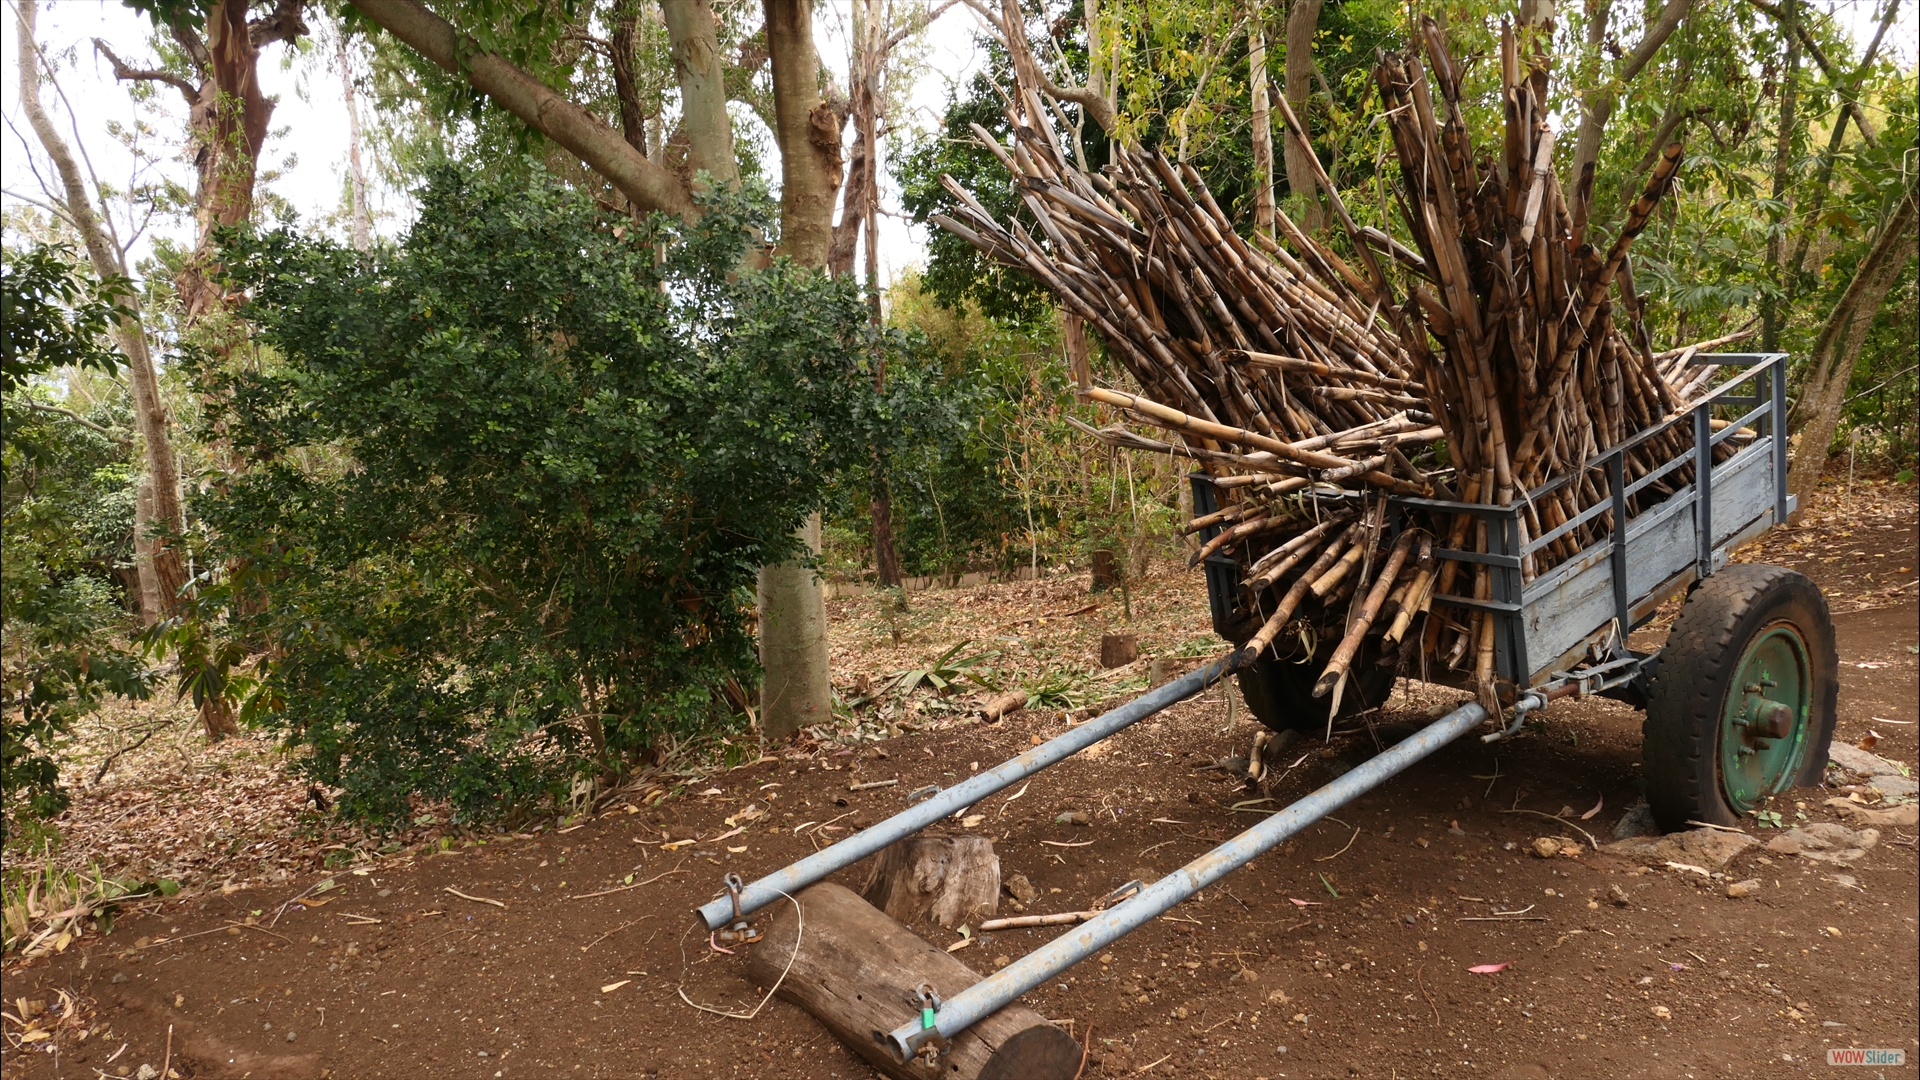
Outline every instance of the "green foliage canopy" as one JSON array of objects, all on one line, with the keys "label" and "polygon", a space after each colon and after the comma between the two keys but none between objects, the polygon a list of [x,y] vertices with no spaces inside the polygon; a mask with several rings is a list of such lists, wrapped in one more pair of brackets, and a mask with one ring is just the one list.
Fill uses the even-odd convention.
[{"label": "green foliage canopy", "polygon": [[[405,813],[409,794],[448,799],[466,816],[490,816],[590,771],[613,770],[660,739],[725,722],[711,688],[754,671],[750,592],[759,566],[804,554],[792,534],[837,472],[866,453],[872,429],[886,421],[865,364],[879,346],[852,287],[779,261],[767,270],[738,271],[749,235],[765,228],[762,210],[741,200],[720,201],[691,229],[658,219],[639,229],[536,170],[531,183],[444,166],[432,172],[418,223],[398,246],[368,254],[285,231],[233,240],[225,256],[270,356],[249,371],[200,370],[210,429],[253,464],[200,504],[229,565],[244,567],[214,596],[242,633],[268,646],[249,714],[283,727],[315,778],[344,788],[342,813],[381,820]],[[271,604],[247,604],[248,591],[265,588]]]}]

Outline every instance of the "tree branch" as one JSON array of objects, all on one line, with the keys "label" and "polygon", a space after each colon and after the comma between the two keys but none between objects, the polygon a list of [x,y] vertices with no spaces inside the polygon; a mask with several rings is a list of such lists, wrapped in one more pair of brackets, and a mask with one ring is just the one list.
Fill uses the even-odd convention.
[{"label": "tree branch", "polygon": [[936,6],[909,20],[887,37],[882,48],[882,56],[886,55],[908,37],[924,28],[960,1],[958,0],[946,0]]},{"label": "tree branch", "polygon": [[131,435],[105,427],[66,409],[29,400],[22,403],[31,411],[56,415],[81,425],[113,440],[122,445],[129,445],[134,441]]},{"label": "tree branch", "polygon": [[186,55],[197,71],[204,75],[212,68],[212,58],[204,40],[194,28],[175,19],[168,27],[170,35]]},{"label": "tree branch", "polygon": [[272,42],[281,41],[290,42],[310,32],[302,17],[306,0],[278,0],[272,13],[268,16],[250,21],[248,25],[248,35],[253,47],[258,48]]},{"label": "tree branch", "polygon": [[126,64],[102,39],[96,37],[92,39],[97,54],[102,55],[108,60],[117,81],[145,81],[160,82],[172,86],[181,92],[190,108],[197,99],[197,87],[189,80],[174,73],[155,69],[136,69]]},{"label": "tree branch", "polygon": [[1633,80],[1653,58],[1689,12],[1693,0],[1670,0],[1656,21],[1648,30],[1635,50],[1626,58],[1620,71],[1619,78],[1622,83]]},{"label": "tree branch", "polygon": [[1019,10],[1017,4],[1007,0],[1005,12],[998,16],[977,0],[962,0],[969,8],[995,28],[1012,56],[1016,71],[1028,76],[1036,89],[1057,100],[1069,102],[1080,106],[1103,131],[1111,134],[1117,121],[1117,114],[1112,104],[1096,89],[1085,86],[1062,86],[1054,82],[1042,71],[1027,42],[1023,26],[1018,22]]},{"label": "tree branch", "polygon": [[[1854,88],[1842,78],[1836,66],[1808,29],[1804,20],[1794,20],[1796,35],[1821,69],[1829,84],[1842,95],[1845,109],[1852,118],[1865,141],[1871,146],[1877,146],[1877,135],[1853,92]],[[1747,0],[1751,5],[1779,22],[1786,22],[1786,14],[1781,7],[1766,0]]]},{"label": "tree branch", "polygon": [[577,157],[621,191],[643,213],[657,210],[685,218],[696,214],[692,198],[673,173],[646,158],[609,125],[500,56],[481,50],[478,44],[416,0],[348,0],[366,18],[445,71],[465,79],[474,88]]},{"label": "tree branch", "polygon": [[1649,25],[1639,44],[1623,61],[1607,87],[1593,87],[1583,99],[1583,108],[1570,175],[1581,176],[1588,165],[1597,162],[1605,126],[1617,105],[1620,89],[1630,82],[1647,66],[1689,13],[1693,0],[1668,0],[1658,17]]}]

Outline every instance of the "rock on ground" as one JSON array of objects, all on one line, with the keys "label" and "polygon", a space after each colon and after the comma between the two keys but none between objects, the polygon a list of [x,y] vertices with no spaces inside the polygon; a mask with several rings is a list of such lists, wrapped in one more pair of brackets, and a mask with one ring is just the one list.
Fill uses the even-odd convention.
[{"label": "rock on ground", "polygon": [[1711,870],[1721,870],[1737,855],[1758,843],[1754,837],[1744,833],[1707,829],[1698,829],[1657,837],[1635,837],[1608,845],[1606,850],[1657,866],[1672,862],[1701,866]]},{"label": "rock on ground", "polygon": [[1899,765],[1868,751],[1843,743],[1834,743],[1829,750],[1829,762],[1865,779],[1889,798],[1912,796],[1920,792],[1920,783],[1902,774]]},{"label": "rock on ground", "polygon": [[1868,849],[1876,845],[1880,835],[1877,829],[1868,828],[1857,832],[1839,824],[1819,822],[1779,834],[1768,841],[1767,849],[1775,854],[1798,855],[1815,861],[1838,864],[1849,864],[1864,858]]},{"label": "rock on ground", "polygon": [[1879,827],[1913,827],[1920,823],[1920,806],[1910,802],[1890,809],[1873,809],[1847,799],[1835,798],[1826,801],[1825,805],[1848,817],[1856,824]]},{"label": "rock on ground", "polygon": [[1613,829],[1613,835],[1616,840],[1621,840],[1646,836],[1657,836],[1660,831],[1647,802],[1643,798],[1627,810]]}]

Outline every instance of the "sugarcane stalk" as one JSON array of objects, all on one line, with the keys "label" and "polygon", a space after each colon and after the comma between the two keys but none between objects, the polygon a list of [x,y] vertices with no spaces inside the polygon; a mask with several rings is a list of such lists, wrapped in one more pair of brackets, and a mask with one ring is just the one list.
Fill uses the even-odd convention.
[{"label": "sugarcane stalk", "polygon": [[[1402,532],[1370,590],[1352,617],[1346,633],[1313,689],[1313,697],[1324,697],[1343,681],[1361,644],[1396,580],[1417,535],[1413,529]],[[1337,701],[1333,708],[1337,711]]]}]

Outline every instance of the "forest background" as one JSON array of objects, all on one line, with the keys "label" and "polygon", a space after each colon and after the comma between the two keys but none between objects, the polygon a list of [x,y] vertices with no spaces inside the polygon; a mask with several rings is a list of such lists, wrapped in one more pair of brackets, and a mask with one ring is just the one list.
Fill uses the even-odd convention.
[{"label": "forest background", "polygon": [[[746,731],[779,735],[850,712],[858,696],[828,683],[816,576],[894,591],[891,617],[911,618],[903,580],[1082,568],[1120,590],[1179,554],[1186,486],[1179,464],[1096,449],[1072,425],[1112,420],[1072,397],[1071,336],[1044,291],[924,223],[953,204],[943,173],[1002,218],[1026,214],[971,125],[1003,139],[1008,33],[1034,42],[1078,151],[1098,163],[1110,138],[1144,140],[1191,161],[1247,231],[1269,197],[1310,228],[1326,227],[1303,154],[1276,146],[1270,96],[1286,95],[1362,223],[1400,233],[1369,65],[1423,12],[1445,20],[1489,130],[1496,120],[1487,62],[1502,19],[1522,18],[1554,33],[1562,175],[1593,162],[1597,207],[1621,207],[1666,141],[1687,141],[1684,179],[1635,248],[1655,349],[1745,333],[1738,347],[1792,352],[1797,483],[1809,497],[1825,465],[1912,481],[1916,457],[1916,84],[1911,5],[1778,0],[1401,5],[1383,0],[985,2],[614,0],[129,0],[100,39],[76,31],[72,10],[9,0],[5,169],[4,748],[8,865],[57,840],[61,768],[76,722],[114,698],[185,695],[209,740],[252,727],[272,733],[314,784],[316,804],[378,826],[438,801],[464,820],[496,820],[590,797],[674,747],[747,754]],[[1125,381],[1092,345],[1096,378]]]}]

